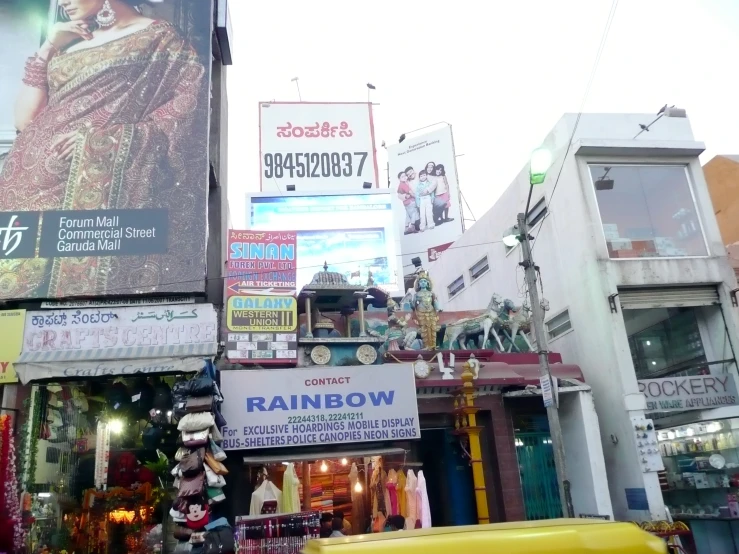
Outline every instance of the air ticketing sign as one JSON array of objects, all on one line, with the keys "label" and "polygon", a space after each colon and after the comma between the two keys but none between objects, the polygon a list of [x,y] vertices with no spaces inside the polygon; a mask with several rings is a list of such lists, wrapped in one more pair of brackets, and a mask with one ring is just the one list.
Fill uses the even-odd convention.
[{"label": "air ticketing sign", "polygon": [[242,294],[249,291],[261,290],[294,291],[296,287],[297,258],[296,233],[292,231],[273,232],[263,231],[247,231],[229,230],[228,255],[227,295]]},{"label": "air ticketing sign", "polygon": [[224,436],[223,448],[229,450],[420,439],[420,431],[414,374],[411,364],[389,364],[381,366],[326,367],[304,369],[281,369],[246,371],[226,371],[221,374],[222,388],[231,392],[228,402],[223,404],[223,414],[229,425],[221,429]]}]

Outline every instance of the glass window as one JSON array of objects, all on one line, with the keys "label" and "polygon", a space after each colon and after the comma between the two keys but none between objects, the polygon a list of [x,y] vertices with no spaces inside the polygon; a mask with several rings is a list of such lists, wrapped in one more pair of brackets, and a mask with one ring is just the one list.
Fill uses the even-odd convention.
[{"label": "glass window", "polygon": [[458,294],[464,289],[465,285],[463,276],[460,276],[452,282],[448,287],[448,292],[450,298]]},{"label": "glass window", "polygon": [[664,166],[590,165],[589,169],[594,186],[610,258],[643,258],[697,256],[707,256],[707,251],[686,171],[684,166]]},{"label": "glass window", "polygon": [[566,310],[550,319],[546,324],[548,335],[551,340],[563,334],[572,328],[568,310]]},{"label": "glass window", "polygon": [[476,263],[469,269],[471,278],[472,282],[489,270],[488,256],[486,256],[480,260]]}]

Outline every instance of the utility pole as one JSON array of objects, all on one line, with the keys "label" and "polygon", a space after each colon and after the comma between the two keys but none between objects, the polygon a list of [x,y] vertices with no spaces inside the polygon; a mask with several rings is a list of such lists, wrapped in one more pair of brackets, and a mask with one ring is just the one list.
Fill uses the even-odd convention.
[{"label": "utility pole", "polygon": [[537,269],[533,260],[528,226],[525,213],[519,213],[517,218],[518,238],[522,248],[523,260],[520,264],[525,270],[525,276],[532,312],[532,319],[538,352],[542,389],[547,381],[553,398],[550,405],[546,407],[552,443],[560,499],[563,517],[574,517],[570,491],[570,484],[567,477],[564,445],[558,410],[558,400],[553,381],[549,364],[547,339],[544,326],[544,310],[541,305],[537,289]]}]

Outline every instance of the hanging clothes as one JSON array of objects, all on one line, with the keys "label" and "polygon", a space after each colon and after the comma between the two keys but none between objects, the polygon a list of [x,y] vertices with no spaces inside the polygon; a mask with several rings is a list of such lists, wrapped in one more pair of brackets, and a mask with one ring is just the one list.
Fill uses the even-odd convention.
[{"label": "hanging clothes", "polygon": [[283,477],[283,490],[280,508],[280,513],[296,513],[301,511],[299,489],[299,482],[295,468],[293,463],[287,463]]},{"label": "hanging clothes", "polygon": [[376,518],[378,513],[381,512],[387,515],[387,507],[389,503],[389,499],[386,486],[387,476],[381,465],[377,465],[373,471],[371,485],[373,496],[373,518]]},{"label": "hanging clothes", "polygon": [[[261,515],[264,513],[276,513],[281,503],[282,492],[269,480],[266,478],[252,494],[250,509],[250,516]],[[267,504],[267,512],[262,511],[265,504]],[[268,511],[275,508],[275,512]]]},{"label": "hanging clothes", "polygon": [[404,471],[400,470],[397,474],[397,487],[396,487],[398,498],[398,502],[399,512],[402,517],[407,517],[406,490],[405,492],[406,481],[406,477]]},{"label": "hanging clothes", "polygon": [[423,471],[421,470],[418,475],[416,494],[419,511],[418,519],[421,521],[421,528],[429,528],[432,526],[430,508],[425,477]]},{"label": "hanging clothes", "polygon": [[359,481],[359,472],[356,463],[353,462],[349,475],[351,491],[352,511],[351,524],[353,536],[365,533],[367,523],[366,519],[364,495],[364,487],[360,493],[355,490],[355,486]]},{"label": "hanging clothes", "polygon": [[382,467],[381,475],[382,483],[383,501],[385,509],[384,513],[386,517],[390,515],[391,503],[390,498],[390,494],[387,485],[387,474]]},{"label": "hanging clothes", "polygon": [[415,528],[415,524],[418,517],[418,511],[416,491],[417,489],[417,479],[412,469],[409,469],[407,475],[406,484],[405,488],[407,513],[406,518],[406,524],[405,528],[410,530]]},{"label": "hanging clothes", "polygon": [[398,477],[396,472],[394,469],[390,469],[387,474],[387,481],[386,486],[388,493],[388,508],[389,512],[388,515],[399,515],[398,500],[398,493],[397,489],[398,485]]}]

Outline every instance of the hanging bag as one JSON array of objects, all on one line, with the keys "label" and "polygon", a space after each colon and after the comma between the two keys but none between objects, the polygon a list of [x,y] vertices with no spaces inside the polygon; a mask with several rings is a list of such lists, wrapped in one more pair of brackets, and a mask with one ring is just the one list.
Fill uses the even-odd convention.
[{"label": "hanging bag", "polygon": [[209,466],[212,471],[218,475],[226,475],[229,473],[227,468],[220,461],[216,460],[213,454],[209,450],[205,454],[205,463]]}]

